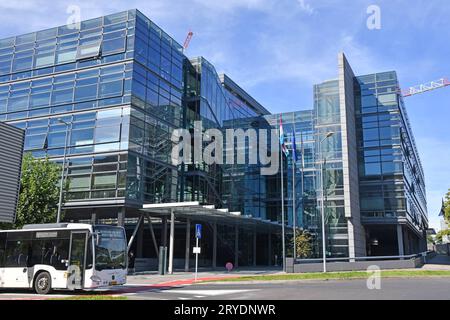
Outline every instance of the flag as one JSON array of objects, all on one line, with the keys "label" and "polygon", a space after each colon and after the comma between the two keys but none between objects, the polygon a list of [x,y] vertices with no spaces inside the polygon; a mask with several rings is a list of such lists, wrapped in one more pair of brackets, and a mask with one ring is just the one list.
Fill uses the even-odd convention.
[{"label": "flag", "polygon": [[297,148],[296,141],[296,135],[294,130],[292,136],[293,134],[292,146],[293,154],[292,156],[294,161],[297,162],[298,160]]},{"label": "flag", "polygon": [[44,150],[48,150],[49,146],[48,135],[47,135],[44,142],[43,147]]},{"label": "flag", "polygon": [[439,216],[443,216],[444,218],[445,214],[445,203],[443,199],[442,201],[442,205],[441,210]]},{"label": "flag", "polygon": [[287,156],[289,156],[289,152],[287,148],[286,149],[285,138],[284,133],[282,120],[282,116],[280,116],[280,143],[282,150],[285,154]]}]

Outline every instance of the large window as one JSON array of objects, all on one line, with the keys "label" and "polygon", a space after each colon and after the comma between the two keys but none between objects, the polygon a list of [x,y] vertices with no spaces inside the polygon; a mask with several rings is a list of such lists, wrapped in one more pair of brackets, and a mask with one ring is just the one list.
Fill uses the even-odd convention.
[{"label": "large window", "polygon": [[77,146],[88,145],[93,144],[94,132],[94,128],[89,128],[91,129],[79,130],[73,130],[71,134],[71,145],[73,146]]},{"label": "large window", "polygon": [[0,233],[0,267],[3,267],[4,265],[5,252],[6,246],[6,233]]},{"label": "large window", "polygon": [[90,175],[84,175],[82,176],[76,176],[70,177],[69,182],[69,190],[72,191],[83,191],[88,190],[90,189],[91,181]]},{"label": "large window", "polygon": [[76,54],[76,59],[78,60],[97,57],[101,54],[100,53],[101,42],[98,42],[89,44],[79,46],[77,51]]}]

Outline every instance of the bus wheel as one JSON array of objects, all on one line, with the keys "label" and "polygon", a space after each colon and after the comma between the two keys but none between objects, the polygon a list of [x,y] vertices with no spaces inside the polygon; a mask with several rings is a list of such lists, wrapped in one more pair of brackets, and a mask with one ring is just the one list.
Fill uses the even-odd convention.
[{"label": "bus wheel", "polygon": [[36,293],[41,295],[45,295],[51,292],[51,277],[49,273],[47,272],[41,272],[36,278],[34,282],[34,289]]}]

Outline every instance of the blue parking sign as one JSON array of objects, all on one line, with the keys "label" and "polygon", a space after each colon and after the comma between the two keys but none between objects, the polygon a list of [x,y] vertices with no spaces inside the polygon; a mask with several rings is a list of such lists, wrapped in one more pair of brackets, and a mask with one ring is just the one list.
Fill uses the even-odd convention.
[{"label": "blue parking sign", "polygon": [[197,224],[196,227],[196,238],[198,239],[202,239],[202,226],[201,224]]}]

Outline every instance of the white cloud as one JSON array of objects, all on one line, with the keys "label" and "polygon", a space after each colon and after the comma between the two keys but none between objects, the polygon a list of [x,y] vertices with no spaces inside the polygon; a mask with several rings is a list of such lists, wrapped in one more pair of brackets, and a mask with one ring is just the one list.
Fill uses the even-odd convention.
[{"label": "white cloud", "polygon": [[230,11],[240,9],[247,9],[252,10],[267,11],[271,8],[274,1],[272,0],[225,0],[227,1],[219,0],[194,0],[194,3],[205,7],[211,10],[224,11]]},{"label": "white cloud", "polygon": [[307,4],[306,0],[298,0],[298,1],[300,5],[301,10],[310,15],[314,14],[315,13],[315,9],[308,3]]}]

